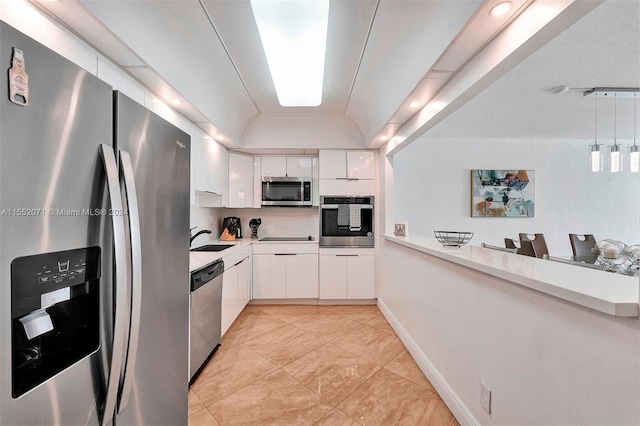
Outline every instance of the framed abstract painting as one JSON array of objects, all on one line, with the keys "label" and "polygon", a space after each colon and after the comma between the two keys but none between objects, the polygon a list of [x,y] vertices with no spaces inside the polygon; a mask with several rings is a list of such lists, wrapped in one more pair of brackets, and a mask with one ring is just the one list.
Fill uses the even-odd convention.
[{"label": "framed abstract painting", "polygon": [[471,217],[533,217],[535,210],[535,171],[531,170],[471,170]]}]

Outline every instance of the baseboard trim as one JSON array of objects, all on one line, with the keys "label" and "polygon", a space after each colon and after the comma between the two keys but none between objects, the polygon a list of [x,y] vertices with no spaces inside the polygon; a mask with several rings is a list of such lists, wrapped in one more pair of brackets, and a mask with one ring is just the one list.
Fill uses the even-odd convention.
[{"label": "baseboard trim", "polygon": [[319,305],[319,299],[315,298],[302,298],[296,299],[290,298],[288,299],[253,299],[249,301],[248,305]]},{"label": "baseboard trim", "polygon": [[311,298],[293,299],[253,299],[248,302],[249,305],[293,305],[291,304],[300,305],[324,305],[328,306],[339,305],[376,305],[376,299],[321,299]]},{"label": "baseboard trim", "polygon": [[376,305],[376,299],[320,299],[319,302],[320,305]]},{"label": "baseboard trim", "polygon": [[412,356],[421,370],[434,387],[444,402],[461,425],[467,425],[480,426],[480,424],[449,385],[444,378],[418,346],[395,316],[381,298],[377,298],[377,305],[398,336]]}]

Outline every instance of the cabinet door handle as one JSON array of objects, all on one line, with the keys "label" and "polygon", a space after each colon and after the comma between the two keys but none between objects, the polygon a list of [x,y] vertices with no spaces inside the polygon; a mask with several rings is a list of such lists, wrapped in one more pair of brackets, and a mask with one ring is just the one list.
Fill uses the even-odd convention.
[{"label": "cabinet door handle", "polygon": [[277,253],[273,255],[280,256],[294,256],[298,254],[292,253]]},{"label": "cabinet door handle", "polygon": [[360,255],[354,254],[339,254],[335,256],[339,257],[357,257]]}]

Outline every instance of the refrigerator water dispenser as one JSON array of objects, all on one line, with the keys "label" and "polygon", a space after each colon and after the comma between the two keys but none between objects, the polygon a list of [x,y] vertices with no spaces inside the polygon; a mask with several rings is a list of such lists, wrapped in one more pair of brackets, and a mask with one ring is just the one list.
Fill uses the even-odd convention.
[{"label": "refrigerator water dispenser", "polygon": [[17,398],[97,350],[100,344],[99,323],[100,308],[99,303],[100,247],[84,248],[15,258],[11,264],[12,363],[12,397]]}]

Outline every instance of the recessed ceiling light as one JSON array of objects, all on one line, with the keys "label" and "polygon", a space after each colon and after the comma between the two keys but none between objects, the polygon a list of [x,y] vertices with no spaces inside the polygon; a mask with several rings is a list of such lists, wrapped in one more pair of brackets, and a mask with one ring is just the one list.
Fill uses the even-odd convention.
[{"label": "recessed ceiling light", "polygon": [[181,99],[173,98],[170,100],[171,104],[178,106],[176,105],[181,105],[182,103]]},{"label": "recessed ceiling light", "polygon": [[429,104],[433,109],[434,109],[437,111],[441,111],[446,105],[446,103],[442,101],[434,101]]},{"label": "recessed ceiling light", "polygon": [[329,0],[303,1],[273,0],[252,0],[250,2],[280,105],[285,107],[304,106],[319,106],[322,101],[322,94],[329,11]]},{"label": "recessed ceiling light", "polygon": [[510,1],[507,1],[499,3],[498,4],[491,8],[489,14],[494,17],[498,17],[503,15],[507,13],[512,7],[512,2]]},{"label": "recessed ceiling light", "polygon": [[565,85],[560,85],[562,86],[557,86],[550,89],[550,92],[555,95],[564,93],[568,91],[569,90],[569,86]]},{"label": "recessed ceiling light", "polygon": [[411,107],[415,107],[414,108],[420,105],[420,103],[416,101],[413,101],[409,103],[410,108]]}]

